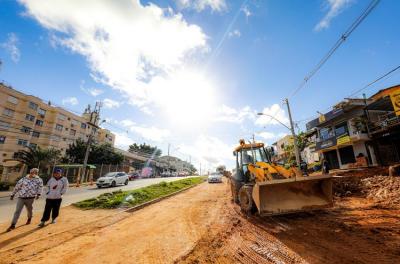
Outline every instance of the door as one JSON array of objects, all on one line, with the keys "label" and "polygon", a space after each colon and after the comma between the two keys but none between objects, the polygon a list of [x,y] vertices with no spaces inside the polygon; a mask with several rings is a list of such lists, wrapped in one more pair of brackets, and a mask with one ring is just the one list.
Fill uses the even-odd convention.
[{"label": "door", "polygon": [[339,151],[340,158],[343,165],[351,163],[355,163],[356,162],[354,153],[353,146],[345,146],[347,147],[340,148]]},{"label": "door", "polygon": [[339,161],[337,155],[336,150],[332,150],[323,153],[324,157],[327,161],[329,165],[329,169],[337,169],[341,166],[339,166]]}]

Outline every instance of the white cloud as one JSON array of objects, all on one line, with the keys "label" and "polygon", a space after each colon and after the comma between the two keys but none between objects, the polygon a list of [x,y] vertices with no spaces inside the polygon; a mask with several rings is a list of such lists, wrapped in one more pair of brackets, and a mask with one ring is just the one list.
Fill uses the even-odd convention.
[{"label": "white cloud", "polygon": [[258,134],[256,135],[266,140],[277,140],[281,138],[282,138],[288,134],[284,133],[276,133],[265,131],[263,132],[256,133]]},{"label": "white cloud", "polygon": [[229,31],[228,37],[230,38],[234,37],[238,37],[238,39],[241,35],[241,32],[237,29],[234,30],[230,32]]},{"label": "white cloud", "polygon": [[277,120],[288,126],[289,124],[289,120],[287,116],[285,111],[283,110],[279,104],[274,104],[270,107],[265,107],[262,112],[266,115],[261,115],[256,119],[255,124],[258,125],[264,126],[269,125],[276,125],[280,124]]},{"label": "white cloud", "polygon": [[119,122],[122,126],[127,127],[128,127],[132,126],[136,124],[134,121],[127,119],[125,119]]},{"label": "white cloud", "polygon": [[344,10],[348,7],[349,7],[353,0],[326,0],[325,4],[328,10],[326,14],[322,19],[314,28],[315,31],[319,31],[328,28],[330,25],[331,20],[341,13]]},{"label": "white cloud", "polygon": [[152,3],[142,5],[140,1],[122,0],[118,1],[96,0],[79,1],[67,0],[60,0],[56,2],[51,0],[19,0],[27,9],[26,13],[35,19],[55,36],[57,43],[85,57],[92,71],[91,75],[95,81],[108,85],[124,93],[128,96],[131,103],[141,107],[145,107],[153,104],[152,98],[153,90],[158,88],[148,84],[156,77],[165,79],[173,72],[187,66],[188,61],[194,56],[196,51],[207,51],[207,37],[199,26],[187,23],[180,13],[175,13],[170,9],[163,9]]},{"label": "white cloud", "polygon": [[179,145],[179,151],[192,156],[192,160],[196,160],[198,162],[202,162],[204,166],[206,162],[211,165],[216,166],[220,164],[227,164],[227,162],[231,162],[233,156],[232,154],[233,148],[222,141],[218,138],[204,135],[201,135],[190,145],[183,144]]},{"label": "white cloud", "polygon": [[111,132],[114,133],[116,137],[115,138],[115,146],[117,147],[125,150],[128,149],[129,145],[133,144],[134,142],[134,140],[130,138],[127,134],[128,133],[121,133],[113,131]]},{"label": "white cloud", "polygon": [[219,122],[238,123],[236,124],[242,123],[245,119],[254,120],[256,115],[256,111],[252,110],[249,106],[244,107],[238,110],[225,105],[222,105],[217,112],[217,116],[214,119],[215,122]]},{"label": "white cloud", "polygon": [[87,89],[87,92],[91,95],[95,97],[103,93],[104,93],[104,91],[100,89],[94,88],[91,88]]},{"label": "white cloud", "polygon": [[69,97],[62,99],[62,104],[65,105],[77,105],[79,102],[77,98],[75,97]]},{"label": "white cloud", "polygon": [[150,140],[157,142],[160,142],[165,140],[171,134],[169,130],[165,129],[161,129],[153,126],[149,127],[139,126],[132,126],[131,125],[130,130],[138,134],[145,139]]},{"label": "white cloud", "polygon": [[120,107],[121,103],[117,101],[107,98],[102,101],[103,102],[103,106],[106,108],[111,109]]},{"label": "white cloud", "polygon": [[18,47],[19,41],[19,40],[16,34],[14,33],[9,33],[6,41],[0,44],[0,48],[1,47],[6,50],[10,54],[12,61],[16,63],[19,61],[20,57],[20,51]]},{"label": "white cloud", "polygon": [[244,13],[244,14],[246,17],[247,20],[252,14],[252,13],[247,5],[245,6],[240,10]]},{"label": "white cloud", "polygon": [[227,6],[225,0],[176,0],[176,3],[177,1],[179,7],[184,8],[189,8],[194,9],[199,12],[205,10],[206,8],[210,8],[213,12],[214,11],[220,12],[226,10]]}]

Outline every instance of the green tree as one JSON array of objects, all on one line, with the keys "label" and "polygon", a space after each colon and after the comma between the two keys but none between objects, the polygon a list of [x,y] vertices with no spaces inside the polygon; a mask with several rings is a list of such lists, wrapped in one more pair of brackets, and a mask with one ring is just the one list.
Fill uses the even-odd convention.
[{"label": "green tree", "polygon": [[93,145],[91,148],[90,154],[89,156],[88,163],[95,164],[121,164],[124,158],[122,154],[120,153],[115,152],[114,148],[108,143],[103,143],[105,144],[97,145]]},{"label": "green tree", "polygon": [[36,167],[40,169],[41,168],[46,168],[53,164],[58,162],[60,159],[61,155],[61,151],[53,148],[45,149],[38,147],[37,148],[27,147],[27,149],[21,150],[19,150],[16,154],[16,160],[20,161],[25,164],[30,168]]},{"label": "green tree", "polygon": [[77,139],[74,143],[70,144],[67,150],[66,149],[66,154],[64,159],[63,161],[67,163],[83,163],[85,155],[87,144],[81,139]]},{"label": "green tree", "polygon": [[129,146],[129,152],[142,154],[156,157],[160,157],[162,155],[162,151],[155,146],[148,145],[145,143],[138,145],[137,143],[133,143],[133,144]]},{"label": "green tree", "polygon": [[[115,152],[114,148],[109,143],[99,144],[92,144],[90,150],[88,160],[88,164],[120,164],[123,160],[123,155],[119,153]],[[69,147],[66,151],[66,155],[64,159],[64,162],[76,163],[83,164],[87,145],[83,140],[79,139],[74,142],[74,143],[69,145]]]}]

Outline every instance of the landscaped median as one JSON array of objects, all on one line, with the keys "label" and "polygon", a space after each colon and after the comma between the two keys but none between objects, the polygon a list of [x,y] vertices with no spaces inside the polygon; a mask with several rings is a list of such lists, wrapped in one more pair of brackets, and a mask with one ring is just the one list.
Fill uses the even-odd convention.
[{"label": "landscaped median", "polygon": [[100,196],[75,203],[73,205],[79,208],[86,209],[93,209],[97,208],[110,209],[122,207],[131,207],[138,206],[153,200],[167,196],[174,193],[192,186],[196,185],[205,181],[205,177],[194,177],[190,178],[187,178],[171,182],[163,182],[145,187],[129,191],[125,191],[119,190],[114,192],[101,194]]}]

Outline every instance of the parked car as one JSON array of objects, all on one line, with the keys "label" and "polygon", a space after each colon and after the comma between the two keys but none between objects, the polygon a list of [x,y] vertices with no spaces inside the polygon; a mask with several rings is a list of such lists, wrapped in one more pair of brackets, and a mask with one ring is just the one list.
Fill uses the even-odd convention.
[{"label": "parked car", "polygon": [[222,183],[222,174],[218,172],[213,172],[215,173],[211,173],[208,177],[208,183]]},{"label": "parked car", "polygon": [[98,188],[107,187],[116,187],[114,186],[125,184],[123,185],[128,185],[129,179],[128,175],[124,172],[110,172],[97,179],[96,184]]},{"label": "parked car", "polygon": [[137,172],[130,172],[132,173],[128,173],[128,179],[131,181],[135,179],[138,179],[139,177],[139,173]]},{"label": "parked car", "polygon": [[161,177],[171,177],[171,173],[167,171],[162,173],[161,172]]}]

